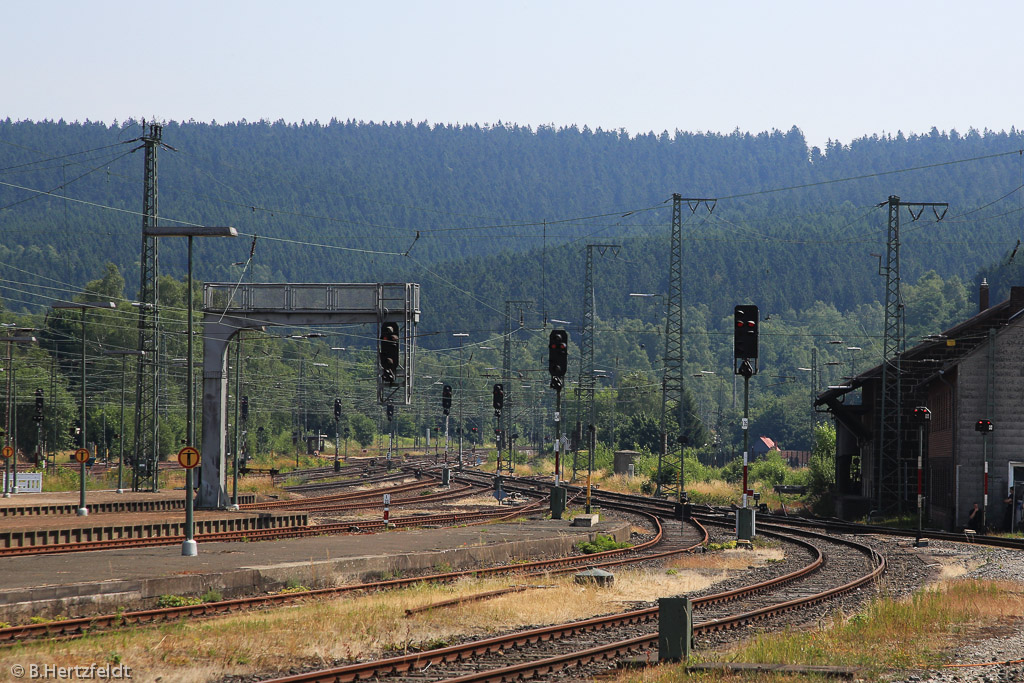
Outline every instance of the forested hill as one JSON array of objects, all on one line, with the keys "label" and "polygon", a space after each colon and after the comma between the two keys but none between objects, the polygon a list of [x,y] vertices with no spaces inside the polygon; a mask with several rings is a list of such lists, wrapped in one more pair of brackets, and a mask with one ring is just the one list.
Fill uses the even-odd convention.
[{"label": "forested hill", "polygon": [[[637,315],[627,292],[666,292],[672,193],[718,201],[684,206],[684,276],[691,303],[719,317],[738,301],[755,301],[768,311],[801,311],[821,300],[843,311],[878,300],[882,292],[877,256],[885,247],[887,197],[951,203],[941,223],[928,209],[916,222],[903,213],[903,275],[910,284],[929,270],[970,283],[986,268],[999,296],[1019,274],[1007,259],[1021,234],[1022,135],[1015,131],[879,136],[809,149],[799,129],[766,133],[629,135],[585,128],[440,126],[332,121],[328,124],[243,123],[167,123],[159,159],[160,222],[237,226],[243,238],[196,243],[196,277],[205,280],[238,280],[257,234],[252,276],[255,281],[416,281],[422,283],[431,326],[450,329],[468,322],[493,327],[506,299],[533,299],[554,316],[579,316],[586,244],[622,244],[618,255],[598,261],[599,314],[608,317]],[[127,278],[129,293],[137,288],[142,187],[141,123],[0,122],[0,262],[5,306],[34,311],[99,275],[105,262],[114,262]],[[165,239],[159,248],[161,273],[183,275],[185,246]]]}]

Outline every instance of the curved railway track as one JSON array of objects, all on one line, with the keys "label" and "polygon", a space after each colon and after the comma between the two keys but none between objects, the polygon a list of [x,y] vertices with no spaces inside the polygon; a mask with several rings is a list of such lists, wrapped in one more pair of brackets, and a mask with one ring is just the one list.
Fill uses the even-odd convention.
[{"label": "curved railway track", "polygon": [[[694,533],[687,538],[673,533],[670,548],[654,548],[665,540],[663,528],[655,517],[649,516],[655,532],[649,540],[634,547],[586,555],[575,555],[533,562],[503,565],[414,577],[354,584],[336,587],[258,596],[176,607],[162,608],[15,626],[0,629],[0,644],[11,644],[27,640],[43,638],[68,638],[98,631],[160,623],[179,619],[218,615],[261,607],[297,602],[305,599],[331,597],[345,593],[401,588],[423,582],[448,582],[468,576],[487,576],[504,574],[531,575],[578,571],[581,566],[614,566],[620,564],[640,562],[689,551],[707,541],[707,534],[699,524],[693,525]],[[503,511],[505,517],[518,516],[544,502],[538,501],[527,506]]]},{"label": "curved railway track", "polygon": [[[509,681],[542,676],[573,667],[588,666],[616,658],[648,652],[657,645],[657,607],[653,607],[524,631],[423,652],[274,679],[272,683],[337,683],[386,677],[395,681]],[[871,583],[885,570],[885,559],[866,545],[809,532],[795,532],[814,540],[788,538],[788,542],[800,546],[807,557],[801,567],[770,580],[695,599],[695,635],[733,628],[811,605]],[[766,535],[792,536],[793,530],[761,531]],[[828,549],[830,560],[825,562],[823,547]],[[592,675],[578,670],[574,675]]]},{"label": "curved railway track", "polygon": [[[594,666],[613,658],[649,653],[657,644],[657,607],[652,607],[474,641],[450,647],[274,679],[275,683],[340,682],[386,677],[396,681],[503,681],[544,675],[571,667]],[[675,517],[680,509],[674,502],[595,490],[592,497],[601,507],[624,509],[648,519],[654,530],[650,539],[634,548],[589,555],[360,584],[293,593],[257,596],[197,605],[132,612],[0,629],[0,643],[8,644],[34,638],[68,638],[92,632],[244,610],[357,591],[385,590],[427,581],[444,582],[471,575],[560,573],[578,570],[581,566],[602,567],[647,562],[690,551],[709,538],[700,521],[664,526],[658,518]],[[763,517],[758,520],[758,535],[776,537],[793,548],[772,579],[694,599],[696,637],[732,628],[812,605],[870,584],[885,570],[885,559],[863,543],[765,522]],[[320,496],[319,511],[382,507],[355,503],[401,487],[363,492]],[[453,474],[454,492],[482,491],[494,476],[469,470]],[[536,497],[546,494],[549,482],[504,478],[504,489]],[[495,512],[394,519],[395,525],[439,523],[438,519],[494,518]],[[724,512],[708,510],[703,523],[732,527]],[[308,533],[338,533],[341,527],[351,531],[352,522],[314,527]],[[498,514],[505,517],[522,515],[542,504],[537,502]],[[254,532],[209,535],[197,539],[207,542],[229,534],[254,540]],[[409,502],[427,502],[436,496],[412,496]],[[368,530],[384,522],[359,522],[360,528]],[[578,500],[583,489],[570,487],[570,495]],[[138,539],[174,543],[182,539]],[[455,488],[455,478],[465,484]]]}]

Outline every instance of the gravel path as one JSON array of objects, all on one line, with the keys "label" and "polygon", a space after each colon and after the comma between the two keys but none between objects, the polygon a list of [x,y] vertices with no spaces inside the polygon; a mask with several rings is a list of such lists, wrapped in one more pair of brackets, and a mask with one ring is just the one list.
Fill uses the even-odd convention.
[{"label": "gravel path", "polygon": [[[916,681],[933,681],[939,683],[995,683],[1024,681],[1024,614],[1000,628],[986,629],[959,644],[951,653],[950,664],[968,665],[908,675],[895,680]],[[930,550],[934,559],[945,564],[958,564],[964,568],[963,578],[1024,583],[1024,551],[934,542]],[[999,664],[978,665],[995,662]]]},{"label": "gravel path", "polygon": [[[912,539],[883,536],[859,536],[854,539],[867,543],[886,556],[888,569],[881,585],[882,592],[896,599],[907,597],[919,588],[944,578],[970,578],[995,581],[1006,581],[1024,585],[1024,551],[931,540],[927,548],[914,548]],[[949,683],[1024,683],[1024,651],[1024,613],[1011,622],[978,630],[949,653],[949,664],[973,665],[924,671],[909,671],[888,676],[889,681]],[[870,596],[870,592],[860,592],[829,603],[818,611],[810,609],[780,619],[779,623],[812,624],[823,615],[838,608],[849,612],[858,610]],[[715,647],[740,638],[727,632],[704,646]],[[754,629],[743,631],[742,638],[749,638]],[[723,532],[722,539],[730,535]]]}]

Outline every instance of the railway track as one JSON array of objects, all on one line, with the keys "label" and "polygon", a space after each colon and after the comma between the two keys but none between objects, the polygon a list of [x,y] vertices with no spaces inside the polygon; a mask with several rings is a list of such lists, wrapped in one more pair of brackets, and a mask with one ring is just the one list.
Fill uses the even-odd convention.
[{"label": "railway track", "polygon": [[[71,638],[98,631],[161,623],[175,620],[219,615],[256,608],[291,603],[308,599],[331,597],[346,593],[395,589],[423,582],[441,583],[472,576],[551,574],[576,571],[585,566],[609,566],[647,561],[660,557],[689,551],[706,541],[706,533],[698,524],[685,539],[683,533],[669,535],[669,548],[656,548],[666,540],[662,527],[655,517],[650,517],[655,532],[649,540],[635,547],[585,555],[575,555],[532,562],[487,567],[429,575],[347,585],[343,586],[227,600],[207,603],[78,618],[35,624],[27,624],[0,629],[0,645],[8,645],[23,641],[44,638]],[[544,501],[536,501],[526,506],[501,511],[503,517],[492,517],[475,523],[484,523],[521,515],[540,506]],[[416,517],[409,524],[423,523],[424,517]],[[472,513],[482,516],[486,513]]]},{"label": "railway track", "polygon": [[[441,514],[391,518],[388,523],[381,520],[365,520],[318,524],[302,527],[287,527],[221,532],[195,535],[195,540],[200,543],[225,542],[250,542],[354,533],[362,533],[383,530],[389,522],[393,527],[402,528],[430,525],[457,525],[500,520],[521,515],[533,509],[538,503],[499,510]],[[0,558],[7,557],[149,547],[181,544],[186,538],[182,535],[128,538],[72,543],[0,548]],[[372,506],[357,506],[351,509],[372,509]]]},{"label": "railway track", "polygon": [[[573,668],[572,675],[589,679],[596,671],[579,667],[604,667],[604,662],[626,656],[649,655],[657,645],[657,607],[647,608],[530,630],[407,655],[273,679],[273,683],[338,683],[368,679],[427,682],[440,681],[509,681],[543,676]],[[872,583],[885,569],[884,559],[868,546],[811,532],[796,532],[805,538],[793,538],[793,530],[762,530],[763,534],[785,538],[787,543],[800,548],[803,558],[799,567],[771,579],[721,593],[695,598],[695,636],[734,628],[814,604]]]},{"label": "railway track", "polygon": [[[489,639],[459,646],[283,678],[276,681],[339,681],[388,676],[397,681],[473,680],[508,680],[551,673],[569,667],[600,666],[610,658],[649,653],[657,641],[657,608],[648,608]],[[31,638],[65,638],[104,629],[120,628],[197,616],[207,616],[354,591],[385,590],[424,581],[448,581],[467,575],[552,573],[576,571],[582,566],[603,567],[649,562],[690,550],[708,538],[700,523],[662,524],[658,518],[672,517],[678,512],[674,503],[599,492],[593,498],[605,508],[619,507],[648,518],[654,530],[649,540],[637,548],[588,556],[576,556],[509,567],[497,567],[286,594],[137,612],[0,629],[0,642],[14,642]],[[759,519],[759,536],[804,536],[812,540],[784,540],[791,548],[785,571],[768,583],[760,581],[726,593],[698,597],[694,602],[698,636],[736,627],[788,610],[802,609],[829,596],[864,586],[884,570],[884,560],[865,545],[812,532],[772,526]],[[546,492],[547,484],[506,479],[505,490],[520,490],[535,497]],[[490,475],[462,473],[466,489],[482,490]],[[706,517],[705,523],[731,527],[732,521],[717,513]],[[415,517],[409,523],[436,523],[429,517]],[[509,515],[524,515],[523,509],[504,512]],[[645,503],[650,513],[637,508],[638,502]],[[570,494],[579,499],[578,488]],[[591,676],[588,669],[580,675]]]},{"label": "railway track", "polygon": [[[430,480],[377,488],[370,490],[329,494],[305,498],[301,498],[278,501],[269,501],[240,505],[239,508],[245,510],[264,510],[301,509],[311,506],[339,503],[343,501],[353,501],[370,498],[378,498],[385,493],[391,494],[393,499],[402,498],[394,494],[408,493],[438,486],[438,481]],[[326,488],[333,488],[328,484],[317,485]],[[410,476],[406,474],[404,478]]]}]

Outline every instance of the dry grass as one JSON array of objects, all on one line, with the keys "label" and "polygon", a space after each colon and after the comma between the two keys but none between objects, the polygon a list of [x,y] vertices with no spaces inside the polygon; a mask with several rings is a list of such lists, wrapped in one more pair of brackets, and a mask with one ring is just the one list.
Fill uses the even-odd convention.
[{"label": "dry grass", "polygon": [[715,505],[725,505],[736,502],[741,496],[740,490],[742,486],[729,484],[723,480],[714,480],[710,482],[693,482],[688,484],[687,491],[692,502],[699,503],[705,503]]},{"label": "dry grass", "polygon": [[[630,608],[635,601],[651,601],[658,597],[700,590],[719,579],[693,571],[624,570],[617,572],[615,585],[608,589],[577,585],[571,577],[534,578],[527,583],[554,587],[538,589],[456,607],[436,609],[406,619],[404,610],[511,585],[508,579],[466,579],[444,586],[421,585],[390,593],[353,596],[221,618],[91,636],[77,641],[28,644],[2,654],[4,671],[12,664],[48,663],[63,667],[95,662],[119,661],[133,668],[133,680],[191,683],[213,679],[226,674],[274,670],[300,661],[328,663],[401,652],[410,646],[440,647],[462,637],[483,637],[515,627],[562,622]],[[511,582],[526,583],[522,577]]]},{"label": "dry grass", "polygon": [[626,475],[609,474],[602,470],[598,472],[601,475],[597,482],[602,489],[615,492],[631,494],[640,494],[642,485],[645,483],[646,479],[638,476],[630,477]]},{"label": "dry grass", "polygon": [[726,572],[736,570],[745,570],[752,567],[758,567],[782,560],[785,554],[780,548],[772,548],[756,547],[752,549],[730,549],[703,554],[689,554],[679,556],[666,562],[666,567],[681,569],[699,569],[703,571],[717,571]]},{"label": "dry grass", "polygon": [[[723,652],[695,653],[698,660],[850,666],[863,667],[863,680],[888,680],[894,671],[938,668],[948,658],[946,654],[966,639],[976,638],[981,634],[1019,629],[1024,608],[1024,585],[966,580],[946,582],[934,589],[919,592],[907,600],[876,599],[857,615],[836,614],[811,628],[803,627],[762,634],[749,642]],[[689,679],[706,680],[735,680],[732,675],[716,673],[687,674],[681,666],[671,665],[647,671],[619,676],[616,680],[622,683],[666,683]],[[743,676],[744,681],[783,681],[789,678],[765,674]]]}]

